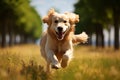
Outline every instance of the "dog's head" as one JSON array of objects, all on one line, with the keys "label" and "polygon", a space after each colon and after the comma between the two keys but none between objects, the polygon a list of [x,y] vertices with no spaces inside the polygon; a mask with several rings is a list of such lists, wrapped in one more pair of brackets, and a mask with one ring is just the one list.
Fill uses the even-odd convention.
[{"label": "dog's head", "polygon": [[63,40],[65,35],[67,35],[65,34],[69,32],[69,31],[72,27],[73,25],[74,27],[75,23],[79,22],[79,16],[73,13],[71,13],[67,12],[63,14],[60,14],[54,11],[54,9],[51,9],[48,13],[48,15],[43,18],[43,21],[45,24],[46,22],[49,27],[47,28],[52,32],[54,33],[58,40]]}]

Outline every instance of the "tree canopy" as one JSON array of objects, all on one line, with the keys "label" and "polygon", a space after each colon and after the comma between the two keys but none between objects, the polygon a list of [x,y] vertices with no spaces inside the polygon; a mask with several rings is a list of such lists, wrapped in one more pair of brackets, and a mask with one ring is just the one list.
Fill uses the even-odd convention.
[{"label": "tree canopy", "polygon": [[24,38],[24,42],[25,40],[25,39],[34,40],[38,39],[40,37],[42,30],[42,23],[41,18],[34,8],[31,6],[30,5],[30,0],[1,0],[0,3],[0,35],[2,38],[2,46],[5,46],[6,39],[5,39],[7,34],[8,34],[10,38],[10,42],[11,42],[13,38],[13,34],[15,37],[15,35],[19,35],[21,37],[21,41],[23,36]]},{"label": "tree canopy", "polygon": [[[77,27],[76,31],[77,33],[83,31],[83,30],[87,32],[89,34],[96,33],[96,37],[100,35],[101,35],[102,38],[103,36],[103,29],[101,28],[108,28],[109,23],[110,24],[114,25],[115,29],[115,41],[114,39],[115,47],[114,45],[115,49],[118,49],[119,47],[119,30],[120,14],[120,1],[118,0],[79,0],[75,5],[75,13],[79,14],[80,16],[81,22],[76,26],[80,26],[81,27]],[[100,40],[99,38],[98,40]],[[104,41],[104,38],[103,39]]]}]

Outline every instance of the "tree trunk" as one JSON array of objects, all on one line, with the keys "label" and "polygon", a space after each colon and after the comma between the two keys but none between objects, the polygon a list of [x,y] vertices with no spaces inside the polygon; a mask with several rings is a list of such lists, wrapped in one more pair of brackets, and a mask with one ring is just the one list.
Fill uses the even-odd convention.
[{"label": "tree trunk", "polygon": [[101,44],[102,48],[104,48],[104,37],[103,30],[103,26],[101,24],[100,27],[101,29],[100,30],[101,42],[102,46]]},{"label": "tree trunk", "polygon": [[88,45],[92,45],[92,34],[90,34],[89,37],[88,41]]},{"label": "tree trunk", "polygon": [[20,44],[23,44],[24,42],[24,37],[21,33],[20,35]]},{"label": "tree trunk", "polygon": [[11,20],[8,22],[10,23],[9,26],[9,31],[8,29],[9,33],[9,40],[10,38],[9,42],[9,46],[12,46],[14,44],[14,40],[13,27],[13,21]]},{"label": "tree trunk", "polygon": [[119,19],[118,15],[119,15],[118,11],[115,7],[113,10],[113,14],[114,20],[113,18],[114,22],[114,24],[115,30],[114,28],[115,32],[114,30],[115,33],[114,34],[115,38],[114,43],[114,49],[117,50],[119,49]]},{"label": "tree trunk", "polygon": [[24,35],[24,43],[27,43],[27,37],[28,36]]},{"label": "tree trunk", "polygon": [[99,40],[98,42],[99,38],[98,27],[97,23],[95,26],[96,28],[96,47],[100,46],[99,45]]},{"label": "tree trunk", "polygon": [[16,36],[18,35],[14,34],[14,44],[17,44]]},{"label": "tree trunk", "polygon": [[111,32],[111,28],[112,27],[108,26],[108,47],[112,46],[111,45],[111,41],[110,43],[111,39],[110,41],[111,37],[110,32]]},{"label": "tree trunk", "polygon": [[103,28],[101,24],[97,23],[96,26],[96,47],[100,46],[100,47],[104,48],[104,39]]},{"label": "tree trunk", "polygon": [[4,19],[1,24],[2,26],[1,25],[2,31],[1,30],[2,35],[1,33],[2,37],[2,40],[1,47],[4,47],[2,48],[6,47],[6,33],[8,21],[6,20],[5,22],[5,19]]}]

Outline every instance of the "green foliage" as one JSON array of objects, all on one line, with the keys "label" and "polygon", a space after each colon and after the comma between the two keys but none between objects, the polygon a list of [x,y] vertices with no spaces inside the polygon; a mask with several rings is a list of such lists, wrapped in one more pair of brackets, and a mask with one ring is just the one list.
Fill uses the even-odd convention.
[{"label": "green foliage", "polygon": [[[77,33],[82,31],[84,30],[88,32],[88,33],[92,33],[94,32],[94,28],[96,27],[94,27],[96,23],[102,24],[104,27],[108,27],[108,24],[113,24],[113,16],[114,18],[113,13],[113,9],[115,8],[120,9],[120,1],[116,0],[109,0],[111,1],[107,0],[108,1],[104,0],[91,0],[93,1],[87,0],[80,0],[74,5],[75,7],[75,13],[79,14],[80,16],[80,18],[81,22],[76,26],[81,26],[76,28],[77,32],[76,30]],[[120,10],[118,10],[118,15],[120,12]],[[120,17],[119,15],[118,17]]]},{"label": "green foliage", "polygon": [[109,31],[110,27],[107,25],[114,25],[115,35],[114,46],[115,50],[119,49],[119,28],[120,22],[119,24],[120,20],[120,1],[118,0],[79,0],[75,5],[75,13],[79,14],[80,16],[81,22],[77,24],[79,25],[76,25],[81,27],[77,27],[76,32],[77,33],[81,32],[82,31],[86,31],[89,35],[90,33],[90,37],[95,31],[96,35],[96,47],[98,43],[98,36],[102,37],[101,38],[101,41],[103,41],[99,44],[105,45],[102,43],[104,43],[103,39],[104,37],[103,32],[103,28],[107,28]]},{"label": "green foliage", "polygon": [[[42,27],[40,26],[42,26],[42,22],[40,18],[42,17],[38,16],[38,14],[35,10],[35,9],[29,6],[26,6],[27,5],[25,3],[23,4],[18,8],[20,12],[21,11],[23,12],[19,13],[19,19],[17,23],[19,24],[17,25],[21,27],[19,28],[23,30],[26,32],[25,35],[29,35],[27,36],[32,37],[36,39],[37,37],[38,39],[42,31]],[[25,7],[22,7],[25,6],[27,7],[26,8],[25,10]]]},{"label": "green foliage", "polygon": [[[95,27],[95,23],[103,23],[105,20],[104,19],[106,15],[104,10],[103,7],[105,6],[100,5],[103,3],[99,3],[102,1],[98,0],[94,0],[92,1],[86,0],[79,0],[79,2],[75,4],[75,13],[76,13],[80,15],[80,18],[81,22],[77,25],[81,27],[75,30],[80,30],[84,31],[83,30],[87,32],[88,33],[93,33],[95,30],[94,31]],[[79,31],[76,32],[78,33]]]},{"label": "green foliage", "polygon": [[[38,39],[40,37],[42,30],[42,23],[41,18],[34,8],[30,6],[30,1],[28,0],[1,0],[0,3],[0,19],[1,17],[0,23],[3,24],[4,24],[9,20],[13,22],[7,24],[7,28],[11,27],[10,24],[14,25],[13,26],[12,28],[14,29],[13,31],[15,34],[24,35],[30,38],[34,39]],[[1,25],[0,27],[2,29],[1,27],[4,27],[4,25]],[[3,19],[4,21],[1,20]],[[1,34],[1,30],[0,32]]]}]

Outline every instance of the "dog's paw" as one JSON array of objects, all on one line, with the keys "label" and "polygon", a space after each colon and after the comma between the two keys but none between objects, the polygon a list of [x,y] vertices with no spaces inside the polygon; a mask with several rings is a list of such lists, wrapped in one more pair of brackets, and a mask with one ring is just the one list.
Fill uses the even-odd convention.
[{"label": "dog's paw", "polygon": [[51,66],[53,69],[57,69],[61,68],[61,65],[59,64],[55,64]]},{"label": "dog's paw", "polygon": [[67,66],[69,61],[69,57],[67,55],[63,55],[62,61],[61,64],[62,68],[68,67]]},{"label": "dog's paw", "polygon": [[80,35],[79,33],[80,40],[81,38],[82,43],[86,43],[88,39],[88,35],[84,32],[83,31]]}]

